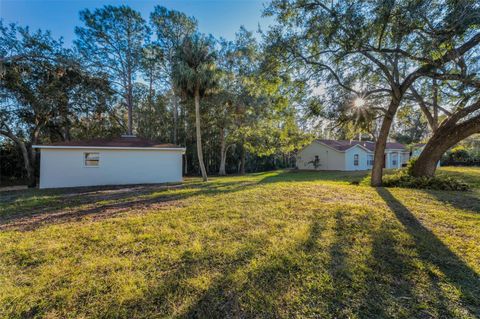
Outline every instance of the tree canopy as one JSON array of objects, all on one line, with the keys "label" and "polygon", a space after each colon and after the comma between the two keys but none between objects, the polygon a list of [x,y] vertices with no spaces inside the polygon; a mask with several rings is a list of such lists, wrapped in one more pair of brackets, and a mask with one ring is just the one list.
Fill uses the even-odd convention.
[{"label": "tree canopy", "polygon": [[272,0],[263,13],[276,19],[268,29],[255,32],[240,27],[234,39],[219,39],[200,33],[197,18],[157,5],[148,17],[124,5],[81,10],[73,47],[69,47],[46,31],[31,31],[28,27],[0,24],[1,87],[0,132],[2,145],[15,154],[8,158],[23,158],[24,174],[33,186],[39,167],[32,145],[63,140],[116,136],[126,133],[187,147],[183,168],[186,174],[224,174],[295,166],[294,153],[314,138],[375,140],[376,146],[372,184],[381,185],[384,149],[387,141],[395,140],[407,144],[425,142],[430,150],[420,157],[415,171],[417,175],[434,174],[433,165],[443,153],[470,135],[480,132],[479,114],[480,8],[474,0],[355,1]]}]

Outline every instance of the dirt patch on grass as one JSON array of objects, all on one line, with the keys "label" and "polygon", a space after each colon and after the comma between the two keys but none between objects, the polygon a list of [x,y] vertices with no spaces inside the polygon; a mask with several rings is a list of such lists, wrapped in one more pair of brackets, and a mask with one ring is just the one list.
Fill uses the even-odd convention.
[{"label": "dirt patch on grass", "polygon": [[0,187],[0,192],[6,192],[15,191],[24,190],[28,189],[28,186],[26,185],[17,185],[13,186],[8,186]]},{"label": "dirt patch on grass", "polygon": [[161,192],[185,187],[182,185],[162,186],[156,185],[154,186],[116,187],[112,188],[82,189],[73,190],[63,194],[55,195],[54,199],[50,201],[46,200],[44,205],[37,206],[33,209],[26,205],[18,204],[5,210],[0,218],[0,230],[5,230],[12,229],[25,231],[35,229],[43,225],[57,223],[62,223],[76,221],[86,218],[97,220],[113,217],[119,214],[127,212],[136,213],[141,213],[173,206],[178,207],[184,205],[182,201],[182,195],[163,195]]},{"label": "dirt patch on grass", "polygon": [[83,209],[70,209],[54,212],[45,212],[31,216],[14,219],[4,224],[0,224],[0,230],[14,229],[24,231],[33,230],[47,224],[52,224],[78,221],[85,218],[89,218],[93,220],[101,220],[106,218],[110,218],[125,212],[134,213],[143,213],[148,211],[164,209],[168,207],[180,207],[184,206],[182,202],[179,198],[172,198],[164,199],[154,198],[154,199],[120,203],[107,205],[90,205]]}]

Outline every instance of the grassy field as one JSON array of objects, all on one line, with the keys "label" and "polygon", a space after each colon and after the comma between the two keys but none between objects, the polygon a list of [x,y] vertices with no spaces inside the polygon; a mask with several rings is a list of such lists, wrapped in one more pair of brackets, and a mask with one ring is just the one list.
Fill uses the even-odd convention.
[{"label": "grassy field", "polygon": [[312,172],[273,172],[213,179],[205,184],[191,178],[181,185],[120,187],[0,193],[0,317],[11,318],[327,318],[480,318],[480,168],[442,168],[441,173],[460,176],[475,187],[474,191],[465,193],[356,186],[350,182],[363,180],[365,173]]}]

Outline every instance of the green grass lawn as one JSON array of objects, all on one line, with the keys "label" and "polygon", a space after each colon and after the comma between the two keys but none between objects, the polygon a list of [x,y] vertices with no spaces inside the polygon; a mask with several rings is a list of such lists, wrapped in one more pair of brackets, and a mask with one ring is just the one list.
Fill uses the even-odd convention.
[{"label": "green grass lawn", "polygon": [[480,318],[480,168],[442,168],[441,173],[460,176],[473,186],[475,190],[465,193],[357,186],[350,183],[364,179],[366,173],[312,172],[273,172],[212,179],[204,185],[197,179],[188,179],[182,185],[166,185],[12,192],[0,194],[0,318],[316,318]]}]

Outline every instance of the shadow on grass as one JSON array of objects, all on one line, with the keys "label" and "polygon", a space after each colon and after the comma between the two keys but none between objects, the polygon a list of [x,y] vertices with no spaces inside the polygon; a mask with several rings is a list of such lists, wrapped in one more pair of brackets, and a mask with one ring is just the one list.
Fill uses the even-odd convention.
[{"label": "shadow on grass", "polygon": [[[230,269],[205,292],[201,298],[186,311],[182,318],[279,318],[281,309],[269,302],[273,299],[279,299],[284,292],[295,283],[297,277],[302,271],[302,265],[294,258],[288,254],[290,250],[286,250],[284,254],[276,255],[272,259],[268,258],[266,263],[261,263],[261,267],[257,270],[247,272],[246,282],[239,284],[235,282],[234,273],[244,267],[257,256],[252,256],[236,267]],[[294,253],[312,254],[318,249],[317,241],[325,226],[319,220],[315,219],[311,222],[308,238],[293,248]],[[269,295],[268,300],[262,299],[265,295]]]},{"label": "shadow on grass", "polygon": [[[472,270],[417,221],[391,198],[381,188],[379,191],[405,227],[407,233],[414,238],[414,246],[402,237],[405,230],[391,221],[380,221],[379,227],[374,225],[370,215],[357,215],[341,209],[334,213],[333,236],[330,244],[323,242],[322,234],[326,231],[327,220],[333,217],[329,214],[322,216],[318,213],[312,218],[307,239],[264,259],[257,259],[254,266],[243,270],[247,276],[238,282],[232,274],[248,265],[247,259],[237,266],[228,269],[182,317],[189,318],[269,318],[294,317],[302,313],[305,317],[336,318],[452,318],[457,316],[449,306],[454,300],[444,294],[438,278],[430,272],[419,267],[416,253],[426,264],[432,263],[445,273],[450,283],[461,290],[462,308],[478,316],[479,279],[476,273]],[[371,239],[371,250],[365,247],[364,236]],[[423,284],[419,279],[422,274],[427,275]],[[251,261],[255,256],[247,258]]]},{"label": "shadow on grass", "polygon": [[431,231],[421,224],[419,220],[398,200],[385,188],[378,188],[377,191],[405,228],[415,241],[416,249],[420,257],[424,262],[436,266],[446,277],[450,283],[460,290],[461,294],[460,298],[466,307],[477,316],[480,316],[480,276],[453,252],[438,238]]},{"label": "shadow on grass", "polygon": [[[404,317],[427,318],[426,314],[421,311],[413,289],[415,283],[409,280],[409,274],[415,269],[411,257],[397,252],[400,244],[386,224],[373,232],[370,216],[351,215],[348,211],[340,210],[334,214],[333,239],[328,249],[321,238],[326,229],[326,219],[332,215],[317,215],[312,218],[307,239],[264,260],[257,260],[254,268],[246,271],[246,279],[239,284],[231,279],[234,272],[247,265],[245,262],[225,273],[219,281],[215,282],[195,304],[191,306],[183,317],[188,318],[279,318],[297,317],[300,313],[306,317],[331,318],[387,318],[400,317],[398,311],[402,312]],[[363,236],[372,236],[373,241],[371,255],[368,249],[363,249],[363,243],[359,242]],[[443,308],[442,314],[449,313]]]},{"label": "shadow on grass", "polygon": [[[374,224],[369,214],[363,215],[352,215],[345,211],[338,211],[335,215],[334,240],[329,252],[331,260],[328,269],[333,285],[334,290],[323,300],[328,303],[328,313],[334,318],[393,318],[398,316],[399,312],[403,313],[405,317],[420,318],[418,308],[419,302],[416,298],[413,288],[416,284],[409,279],[409,275],[414,269],[411,257],[403,254],[399,248],[401,244],[387,222],[383,221],[379,228]],[[371,246],[371,250],[364,245],[368,242]],[[364,237],[371,240],[363,241]]]},{"label": "shadow on grass", "polygon": [[325,181],[350,182],[363,178],[368,172],[298,171],[279,171],[262,178],[263,174],[251,174],[252,180],[225,182],[220,178],[207,183],[195,182],[188,182],[180,184],[170,184],[85,187],[76,188],[41,190],[29,190],[21,192],[11,192],[0,195],[1,202],[0,209],[0,230],[13,228],[23,230],[31,230],[45,224],[63,222],[76,221],[88,215],[95,219],[112,217],[120,213],[128,211],[153,209],[161,207],[181,205],[181,201],[193,196],[211,194],[211,195],[241,191],[263,183],[287,182],[296,181]]},{"label": "shadow on grass", "polygon": [[256,255],[253,251],[246,251],[235,259],[227,263],[219,269],[222,273],[222,275],[210,285],[208,289],[192,304],[180,318],[234,318],[245,317],[240,306],[241,300],[240,302],[241,295],[232,289],[233,281],[232,277],[235,273],[235,272],[248,265]]},{"label": "shadow on grass", "polygon": [[[346,172],[330,171],[300,171],[292,170],[248,175],[245,180],[227,181],[220,178],[207,183],[195,182],[187,182],[180,184],[137,185],[92,187],[45,190],[30,190],[22,192],[10,192],[6,194],[0,194],[0,229],[16,228],[26,230],[33,229],[43,224],[59,222],[75,221],[87,216],[94,218],[107,218],[126,211],[138,211],[171,206],[181,206],[183,200],[199,195],[228,193],[242,191],[260,184],[284,182],[325,181],[337,182],[346,184],[360,181],[369,175],[367,171]],[[460,208],[475,211],[480,211],[480,199],[477,193],[438,192],[432,191],[428,193],[433,195],[439,200]]]},{"label": "shadow on grass", "polygon": [[[350,264],[349,255],[356,244],[357,232],[357,228],[346,220],[349,214],[344,211],[337,211],[334,216],[335,220],[334,228],[333,241],[330,247],[329,252],[330,261],[327,267],[327,270],[332,282],[332,286],[334,289],[327,293],[325,299],[327,306],[328,313],[332,314],[333,317],[350,317],[354,311],[355,303],[352,299],[361,294],[361,285],[352,285],[356,278],[356,275]],[[364,219],[358,222],[368,229],[368,220]]]},{"label": "shadow on grass", "polygon": [[[182,206],[182,201],[193,196],[206,195],[211,195],[241,191],[257,184],[256,182],[194,183],[173,185],[142,185],[83,188],[41,191],[33,192],[31,196],[20,193],[0,208],[0,230],[5,229],[31,230],[46,224],[76,221],[88,216],[94,219],[99,219],[112,217],[120,213],[131,211],[147,211],[153,209],[159,209],[163,207]],[[18,203],[14,202],[19,198],[24,198],[23,202]],[[49,195],[54,197],[45,199],[42,197]]]},{"label": "shadow on grass", "polygon": [[273,175],[268,176],[262,179],[260,183],[290,182],[320,181],[329,181],[350,183],[355,181],[359,182],[369,175],[369,171],[315,171],[285,170]]},{"label": "shadow on grass", "polygon": [[[217,278],[200,297],[186,311],[181,317],[186,318],[225,318],[224,314],[228,314],[229,317],[237,317],[241,313],[239,295],[234,292],[231,288],[232,282],[232,275],[237,271],[252,261],[262,247],[260,244],[255,247],[251,247],[242,250],[229,260],[220,262],[215,265],[216,271],[221,272],[220,278]],[[189,277],[197,272],[200,267],[205,266],[205,259],[208,259],[210,264],[213,261],[210,257],[190,262]],[[157,294],[156,299],[160,304],[164,301],[164,296]],[[177,283],[179,278],[176,274],[170,277],[173,282]],[[176,293],[172,291],[168,293]],[[182,276],[186,275],[183,272]]]},{"label": "shadow on grass", "polygon": [[425,190],[426,193],[433,196],[437,200],[443,203],[460,209],[465,210],[471,211],[476,213],[480,213],[480,190],[477,189],[471,192],[463,192],[441,191]]},{"label": "shadow on grass", "polygon": [[[431,277],[427,283],[429,287],[428,293],[416,291],[417,286],[422,287],[419,281],[421,275],[412,255],[408,251],[412,249],[408,243],[398,238],[398,229],[390,223],[383,221],[380,226],[372,235],[372,257],[367,264],[369,270],[366,277],[367,285],[367,290],[360,308],[360,317],[368,317],[383,318],[403,317],[408,318],[430,318],[437,317],[430,312],[436,312],[439,317],[451,317],[450,311],[446,306],[442,291],[433,282]],[[427,303],[430,309],[424,309]]]}]

